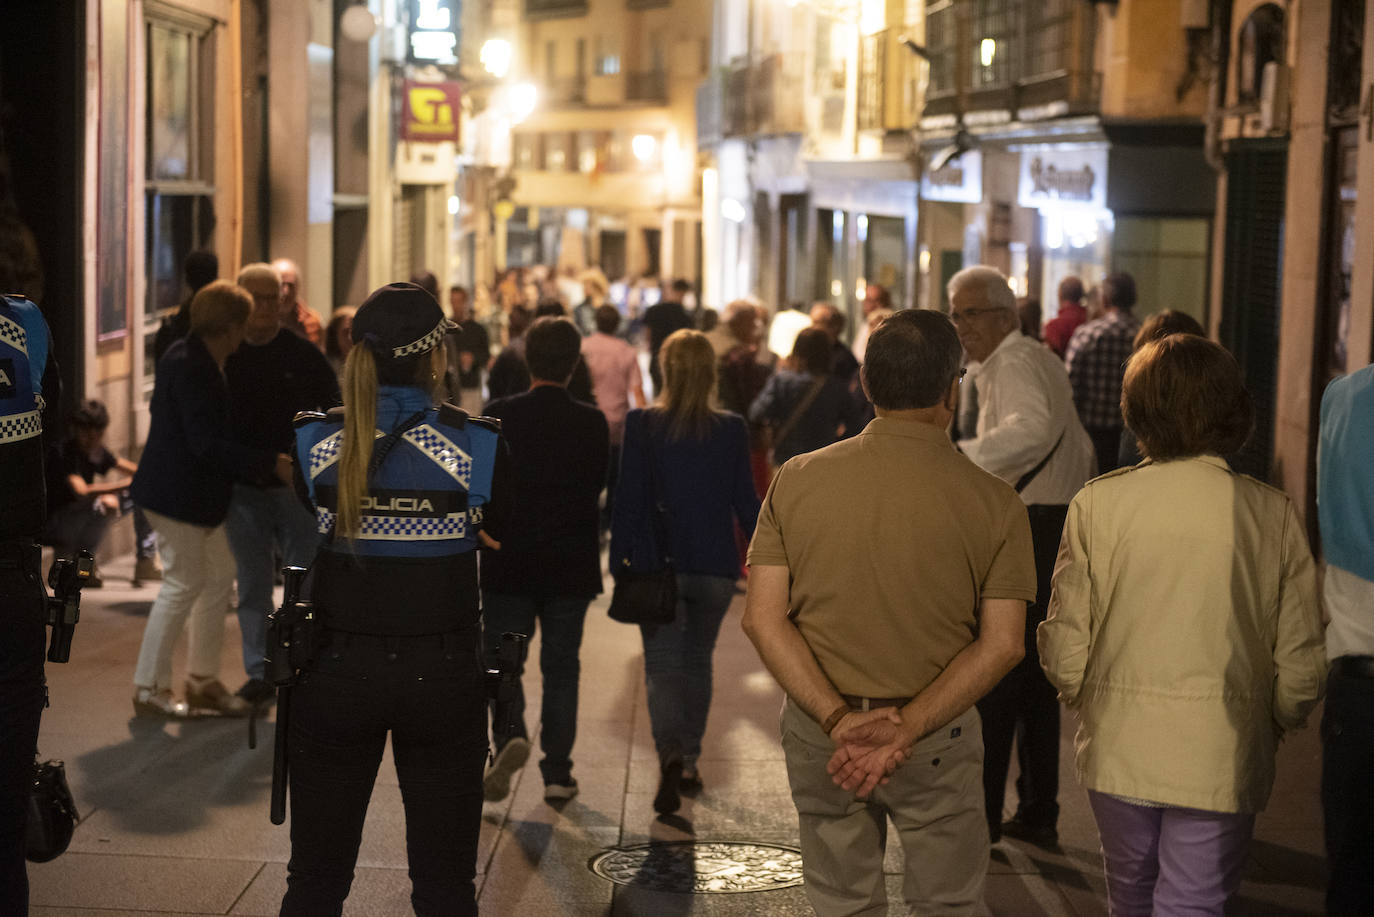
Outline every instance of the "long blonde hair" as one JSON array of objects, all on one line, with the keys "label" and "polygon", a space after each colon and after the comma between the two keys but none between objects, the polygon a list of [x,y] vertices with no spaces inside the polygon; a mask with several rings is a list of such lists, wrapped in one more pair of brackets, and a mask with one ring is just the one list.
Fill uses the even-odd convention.
[{"label": "long blonde hair", "polygon": [[[344,434],[338,467],[336,536],[348,539],[356,538],[361,532],[361,501],[367,490],[367,480],[375,439],[378,392],[378,363],[372,351],[367,345],[354,345],[345,362],[343,385],[345,412]],[[416,361],[414,382],[434,395],[444,366],[445,350],[440,345]]]},{"label": "long blonde hair", "polygon": [[684,328],[669,335],[662,345],[658,356],[664,384],[656,400],[656,409],[667,415],[669,440],[689,437],[704,438],[708,433],[713,411],[710,405],[710,398],[716,383],[716,358],[708,338],[703,333]]}]

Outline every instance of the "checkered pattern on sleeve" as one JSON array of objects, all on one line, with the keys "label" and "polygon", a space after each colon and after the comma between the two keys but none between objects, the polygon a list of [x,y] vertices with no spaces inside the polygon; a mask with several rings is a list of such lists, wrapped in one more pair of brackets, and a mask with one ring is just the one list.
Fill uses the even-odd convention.
[{"label": "checkered pattern on sleeve", "polygon": [[1139,322],[1132,316],[1113,313],[1079,327],[1071,338],[1066,356],[1066,364],[1073,389],[1075,405],[1083,426],[1089,430],[1122,429],[1123,423],[1119,408],[1125,364],[1131,355],[1133,339],[1139,328]]},{"label": "checkered pattern on sleeve", "polygon": [[0,314],[0,342],[8,344],[27,355],[27,332],[21,324]]},{"label": "checkered pattern on sleeve", "polygon": [[414,354],[425,353],[437,346],[446,334],[448,326],[447,320],[441,320],[439,324],[429,333],[423,337],[406,345],[392,349],[393,357],[399,358]]},{"label": "checkered pattern on sleeve", "polygon": [[403,438],[446,472],[465,490],[470,489],[473,458],[465,452],[431,425],[426,423],[407,430]]}]

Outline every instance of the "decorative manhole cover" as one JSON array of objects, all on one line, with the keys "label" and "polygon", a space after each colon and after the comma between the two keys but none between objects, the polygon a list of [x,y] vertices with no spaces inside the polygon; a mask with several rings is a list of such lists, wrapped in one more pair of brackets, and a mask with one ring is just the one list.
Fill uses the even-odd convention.
[{"label": "decorative manhole cover", "polygon": [[589,868],[598,875],[618,884],[658,891],[689,893],[730,893],[764,891],[802,885],[802,855],[797,848],[778,845],[750,843],[683,841],[609,848],[589,860]]}]

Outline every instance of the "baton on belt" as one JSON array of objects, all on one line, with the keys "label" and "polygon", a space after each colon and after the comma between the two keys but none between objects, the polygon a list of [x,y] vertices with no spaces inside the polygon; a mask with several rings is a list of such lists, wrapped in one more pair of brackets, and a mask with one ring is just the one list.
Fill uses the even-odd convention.
[{"label": "baton on belt", "polygon": [[277,710],[274,737],[273,771],[270,804],[270,821],[279,826],[285,821],[289,766],[288,748],[292,695],[300,670],[308,663],[313,649],[314,616],[312,603],[300,599],[307,569],[288,565],[283,569],[284,595],[281,607],[269,615],[265,664],[266,679],[277,688]]}]

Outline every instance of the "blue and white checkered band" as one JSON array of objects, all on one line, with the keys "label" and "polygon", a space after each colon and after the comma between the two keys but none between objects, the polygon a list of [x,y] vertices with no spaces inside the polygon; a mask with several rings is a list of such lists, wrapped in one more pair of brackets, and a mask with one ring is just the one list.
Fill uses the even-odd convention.
[{"label": "blue and white checkered band", "polygon": [[470,489],[473,460],[469,455],[429,424],[421,424],[406,432],[403,438],[427,457],[438,465],[466,490]]},{"label": "blue and white checkered band", "polygon": [[8,344],[27,355],[27,332],[22,325],[0,314],[0,341]]},{"label": "blue and white checkered band", "polygon": [[[439,517],[408,517],[368,515],[361,516],[358,541],[427,541],[460,540],[468,535],[468,520],[466,511]],[[330,532],[336,524],[336,514],[322,508],[317,508],[317,529],[322,535]]]},{"label": "blue and white checkered band", "polygon": [[41,416],[37,410],[21,414],[0,417],[0,443],[8,443],[32,438],[39,435],[42,429]]},{"label": "blue and white checkered band", "polygon": [[[340,430],[321,440],[312,447],[309,454],[309,473],[312,481],[324,471],[338,461],[341,454],[341,449],[344,433]],[[386,435],[379,430],[374,430],[374,440]]]},{"label": "blue and white checkered band", "polygon": [[393,358],[400,358],[410,355],[428,352],[437,346],[443,339],[447,331],[448,323],[447,319],[441,319],[440,323],[429,333],[422,338],[400,347],[393,348],[392,352]]}]

